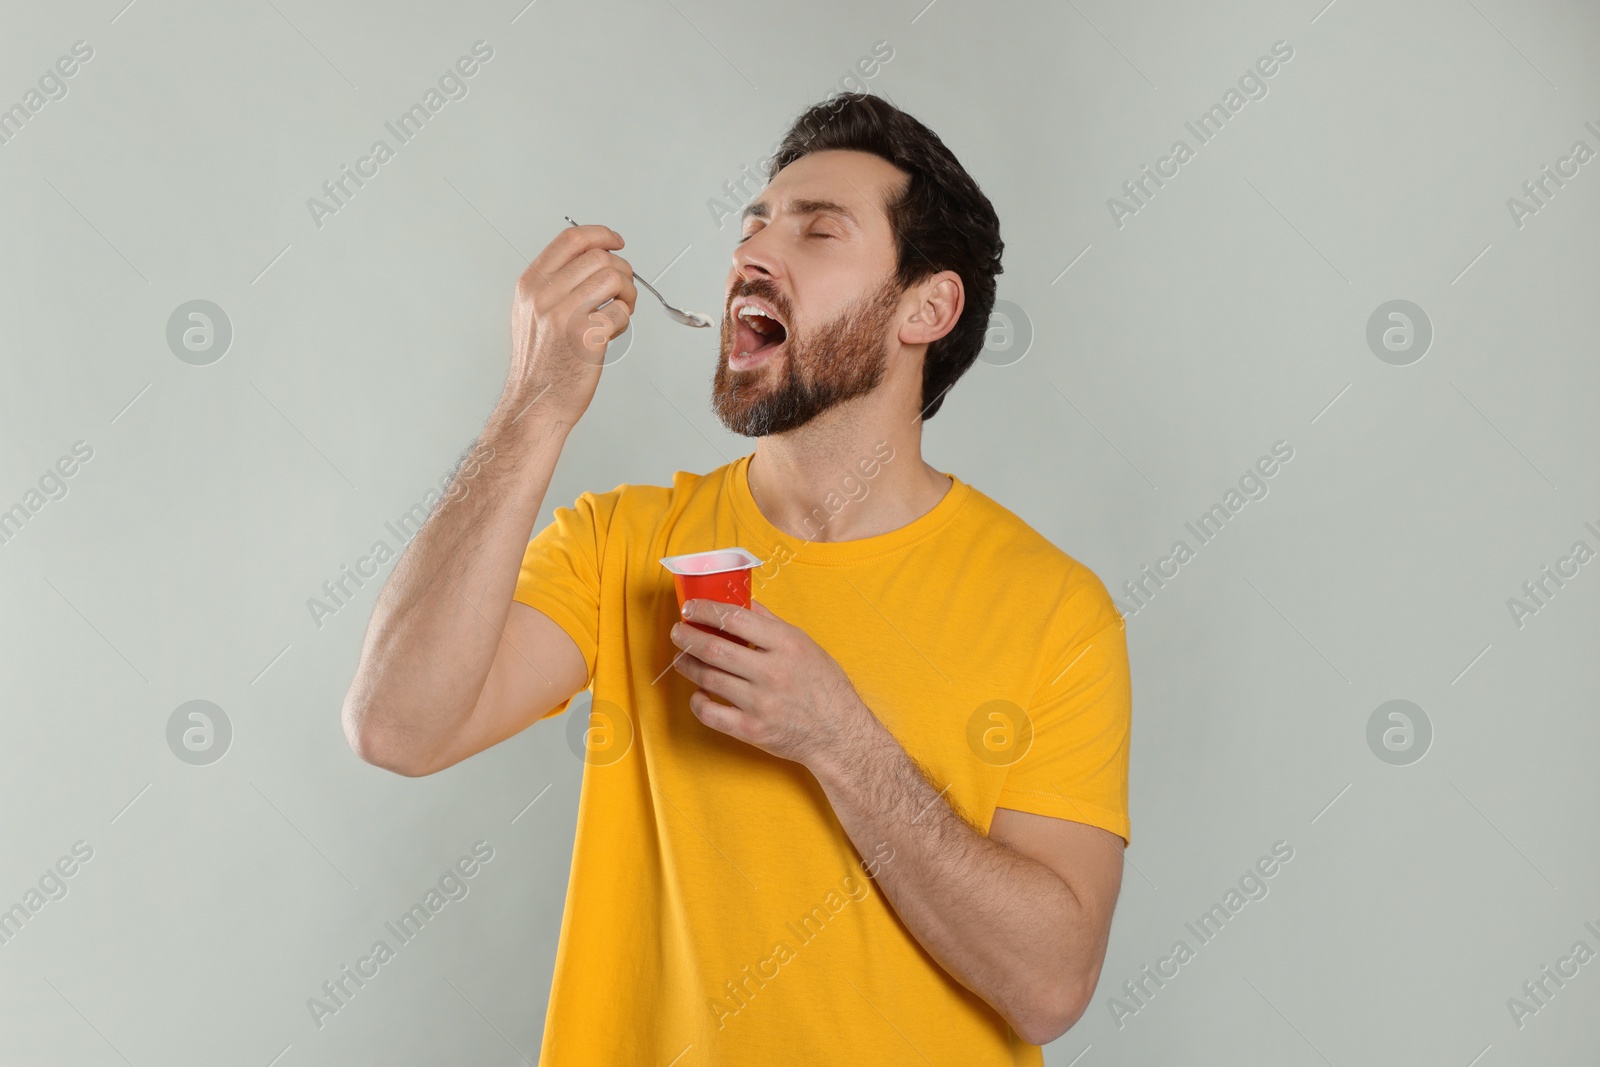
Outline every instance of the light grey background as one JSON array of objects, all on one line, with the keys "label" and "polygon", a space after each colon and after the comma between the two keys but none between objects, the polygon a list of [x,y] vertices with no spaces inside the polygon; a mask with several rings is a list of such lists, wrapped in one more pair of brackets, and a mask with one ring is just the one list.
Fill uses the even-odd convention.
[{"label": "light grey background", "polygon": [[[564,896],[581,771],[555,718],[439,776],[411,781],[362,764],[344,744],[338,715],[379,581],[317,626],[306,603],[445,477],[481,427],[504,379],[514,278],[570,215],[621,231],[631,263],[683,307],[718,312],[736,225],[717,226],[707,205],[882,39],[895,54],[866,84],[933,126],[995,202],[1007,245],[1000,295],[1023,309],[1034,340],[1016,362],[1003,332],[926,428],[925,455],[1008,506],[1121,592],[1280,439],[1295,457],[1128,622],[1135,698],[1129,862],[1099,992],[1083,1020],[1045,1052],[1050,1064],[1499,1065],[1593,1063],[1600,1038],[1600,962],[1589,963],[1519,1028],[1506,1002],[1600,925],[1595,639],[1600,635],[1600,563],[1589,563],[1519,628],[1506,602],[1581,539],[1598,550],[1596,307],[1600,161],[1591,161],[1519,228],[1506,202],[1581,139],[1600,151],[1600,16],[1591,4],[1489,0],[979,5],[963,0],[791,5],[676,1],[423,4],[110,0],[0,10],[0,106],[10,107],[79,39],[95,54],[0,152],[0,508],[14,505],[80,439],[94,454],[0,551],[0,907],[11,907],[80,839],[94,854],[0,951],[0,1062],[7,1064],[516,1064],[536,1059]],[[675,326],[642,296],[629,355],[611,368],[563,457],[538,524],[581,491],[711,469],[751,449],[708,411],[716,335]],[[479,839],[495,850],[469,888],[319,1029],[305,1005]],[[315,225],[306,204],[479,39],[494,58],[335,215]],[[1295,53],[1217,137],[1119,229],[1106,205],[1280,39]],[[1113,1000],[1279,840],[1295,849],[1270,886],[1120,1027]],[[1434,728],[1425,759],[1396,767],[1367,747],[1368,717],[1389,699],[1415,701]],[[1419,304],[1435,332],[1422,360],[1395,367],[1367,347],[1368,316],[1394,298]],[[234,334],[223,359],[196,367],[168,349],[168,316],[197,298],[224,308]],[[199,698],[223,708],[234,734],[222,760],[195,767],[167,747],[173,710]]]}]

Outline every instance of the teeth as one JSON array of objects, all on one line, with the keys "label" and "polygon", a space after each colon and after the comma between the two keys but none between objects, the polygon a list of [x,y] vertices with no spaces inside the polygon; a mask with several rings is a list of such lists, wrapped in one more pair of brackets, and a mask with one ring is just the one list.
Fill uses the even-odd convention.
[{"label": "teeth", "polygon": [[763,329],[751,320],[755,317],[763,318],[774,324],[776,329],[777,320],[756,307],[752,305],[743,305],[737,313],[738,317],[745,319],[750,323],[752,329],[764,336],[769,336],[772,331]]}]

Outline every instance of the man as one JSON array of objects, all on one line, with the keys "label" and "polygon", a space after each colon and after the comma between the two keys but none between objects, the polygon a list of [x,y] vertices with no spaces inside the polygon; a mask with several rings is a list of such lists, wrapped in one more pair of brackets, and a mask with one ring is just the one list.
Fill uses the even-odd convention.
[{"label": "man", "polygon": [[[1123,622],[1098,577],[976,489],[920,459],[920,428],[982,349],[1002,247],[993,207],[941,141],[921,123],[873,95],[844,94],[810,109],[785,136],[763,194],[747,207],[728,280],[712,406],[731,431],[756,438],[755,452],[704,475],[676,472],[671,487],[627,484],[581,497],[528,542],[562,444],[595,393],[606,340],[622,333],[638,297],[618,234],[596,224],[562,230],[518,284],[510,381],[479,442],[486,458],[438,507],[397,564],[377,604],[344,712],[346,735],[362,759],[405,775],[435,774],[561,710],[586,686],[594,695],[575,847],[540,1061],[543,1065],[1030,1064],[1083,1013],[1099,977],[1126,845],[1130,688]],[[681,614],[663,556],[738,546],[759,555],[751,609],[692,599]]]}]

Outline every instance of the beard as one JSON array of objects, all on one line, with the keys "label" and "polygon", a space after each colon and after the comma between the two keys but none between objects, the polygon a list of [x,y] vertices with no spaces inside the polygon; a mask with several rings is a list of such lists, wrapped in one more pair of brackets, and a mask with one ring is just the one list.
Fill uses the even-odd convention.
[{"label": "beard", "polygon": [[[733,315],[724,314],[719,362],[713,382],[712,408],[727,430],[743,436],[760,437],[794,431],[842,402],[870,392],[883,380],[888,358],[887,330],[902,290],[892,275],[877,292],[866,296],[812,333],[790,328],[780,351],[760,365],[745,371],[732,371],[728,361],[738,337]],[[788,322],[793,322],[792,309],[772,282],[757,278],[733,289],[728,300],[746,294],[766,300]]]}]

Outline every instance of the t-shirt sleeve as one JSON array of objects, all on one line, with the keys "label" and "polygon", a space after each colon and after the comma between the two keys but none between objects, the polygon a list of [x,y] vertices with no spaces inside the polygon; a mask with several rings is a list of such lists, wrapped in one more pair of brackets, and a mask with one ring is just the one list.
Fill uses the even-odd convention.
[{"label": "t-shirt sleeve", "polygon": [[1093,613],[1088,636],[1075,640],[1054,659],[1027,712],[1034,733],[1029,749],[1009,770],[996,806],[1090,824],[1115,833],[1129,843],[1128,778],[1131,725],[1131,684],[1124,620],[1097,578],[1086,592],[1093,602]]},{"label": "t-shirt sleeve", "polygon": [[[621,488],[602,494],[583,492],[571,507],[557,507],[550,522],[527,543],[513,599],[528,605],[549,616],[574,640],[583,656],[591,684],[594,677],[598,649],[601,569],[607,533]],[[562,712],[568,705],[570,698],[551,709],[545,718]]]}]

